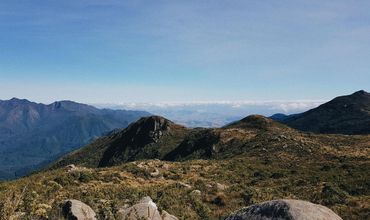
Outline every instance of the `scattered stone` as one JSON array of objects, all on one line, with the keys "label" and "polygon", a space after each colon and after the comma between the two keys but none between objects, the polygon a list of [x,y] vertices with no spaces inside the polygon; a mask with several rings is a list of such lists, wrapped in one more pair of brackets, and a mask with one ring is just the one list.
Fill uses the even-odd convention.
[{"label": "scattered stone", "polygon": [[122,209],[119,210],[119,219],[122,220],[178,220],[175,216],[171,215],[165,211],[159,212],[157,206],[152,200],[150,197],[144,197],[136,204],[130,207]]},{"label": "scattered stone", "polygon": [[74,169],[77,167],[73,164],[70,164],[66,166],[67,171],[69,171]]},{"label": "scattered stone", "polygon": [[342,220],[340,217],[327,207],[300,200],[274,200],[254,205],[244,208],[229,216],[224,220],[272,220],[274,219],[281,220]]},{"label": "scattered stone", "polygon": [[71,165],[67,165],[65,168],[68,173],[71,172],[80,171],[84,171],[89,169],[85,167],[74,166],[76,165],[73,164],[69,164]]},{"label": "scattered stone", "polygon": [[163,164],[162,167],[164,170],[169,170],[170,168],[171,167],[167,164]]},{"label": "scattered stone", "polygon": [[80,201],[71,199],[71,200],[65,200],[62,206],[62,210],[63,214],[66,219],[81,220],[97,220],[95,212],[91,209],[91,207]]},{"label": "scattered stone", "polygon": [[156,168],[155,169],[154,167],[155,171],[150,173],[150,174],[152,177],[156,177],[160,175],[160,171]]},{"label": "scattered stone", "polygon": [[191,195],[200,196],[201,195],[201,191],[199,190],[194,190],[190,193]]},{"label": "scattered stone", "polygon": [[226,185],[218,183],[215,184],[217,185],[215,185],[218,190],[226,190],[228,187]]},{"label": "scattered stone", "polygon": [[190,185],[182,182],[178,182],[177,181],[176,186],[180,188],[185,188],[190,189],[193,187]]},{"label": "scattered stone", "polygon": [[137,166],[139,168],[145,168],[146,167],[144,162],[140,162]]}]

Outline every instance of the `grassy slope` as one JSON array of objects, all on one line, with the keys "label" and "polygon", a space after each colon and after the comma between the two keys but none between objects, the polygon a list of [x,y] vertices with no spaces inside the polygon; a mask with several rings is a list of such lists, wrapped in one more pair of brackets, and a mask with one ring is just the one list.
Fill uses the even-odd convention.
[{"label": "grassy slope", "polygon": [[[270,157],[247,155],[242,155],[228,160],[197,160],[181,162],[148,161],[142,162],[143,166],[137,166],[140,162],[135,162],[116,167],[95,169],[84,169],[68,172],[64,169],[41,173],[17,181],[0,184],[0,199],[3,207],[13,207],[12,202],[16,201],[25,187],[25,192],[20,200],[18,210],[27,212],[35,217],[46,204],[55,207],[51,209],[45,208],[49,216],[54,218],[60,214],[54,210],[62,200],[69,198],[78,199],[87,203],[99,214],[101,219],[113,218],[117,210],[126,203],[132,204],[147,194],[152,197],[159,207],[183,219],[216,219],[244,206],[268,200],[282,198],[291,198],[307,200],[325,205],[331,208],[345,219],[364,219],[370,210],[369,203],[370,196],[369,178],[366,174],[370,172],[369,157],[361,159],[357,157],[345,156],[347,154],[363,154],[359,151],[351,151],[347,152],[339,150],[335,155],[342,155],[337,159],[332,159],[316,161],[306,158],[292,157],[288,158],[284,155]],[[154,171],[154,167],[160,170],[161,175],[157,177],[151,177],[150,172]],[[218,189],[212,186],[217,183],[225,184],[227,189]],[[194,188],[190,189],[182,187],[179,182],[189,183]],[[191,193],[192,189],[199,189],[203,194],[198,196]],[[336,157],[328,151],[328,158]]]},{"label": "grassy slope", "polygon": [[[167,152],[168,146],[175,147],[172,153],[167,154],[167,158],[182,162],[171,162],[147,160],[128,163],[118,166],[103,168],[82,168],[69,172],[59,164],[62,168],[43,172],[15,181],[0,184],[0,213],[6,220],[15,207],[17,211],[25,212],[31,217],[46,215],[54,219],[59,215],[57,206],[66,198],[78,199],[90,205],[98,214],[101,219],[114,219],[118,209],[127,203],[132,204],[148,194],[162,208],[182,219],[218,219],[244,206],[272,199],[289,198],[302,199],[322,204],[331,208],[345,219],[366,219],[369,212],[370,188],[370,136],[320,135],[299,132],[259,116],[253,116],[224,128],[214,129],[196,129],[185,135],[184,141],[173,139],[171,135],[163,136],[157,144],[144,147],[142,152],[147,152],[146,147],[163,148]],[[79,158],[70,157],[69,162],[85,166],[96,167],[97,155],[102,155],[102,151],[97,150],[96,146],[105,146],[99,144],[94,147],[82,149]],[[202,192],[201,197],[191,193],[195,188]],[[182,186],[182,182],[192,185],[192,190]],[[214,187],[217,183],[225,185],[226,189]],[[157,169],[161,172],[159,176],[150,175]],[[97,142],[105,143],[109,137],[104,137]],[[94,164],[88,161],[93,157]]]}]

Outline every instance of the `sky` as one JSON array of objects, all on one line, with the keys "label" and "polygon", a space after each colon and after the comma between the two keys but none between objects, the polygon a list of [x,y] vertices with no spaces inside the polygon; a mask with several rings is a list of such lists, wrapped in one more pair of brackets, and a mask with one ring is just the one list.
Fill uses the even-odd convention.
[{"label": "sky", "polygon": [[8,99],[13,97],[24,98],[39,102],[49,103],[56,100],[72,100],[86,103],[165,102],[208,102],[254,100],[260,101],[283,100],[327,100],[339,95],[349,94],[360,89],[370,91],[370,1],[366,0],[326,0],[278,0],[255,1],[245,0],[167,0],[146,1],[136,0],[0,0],[0,99]]}]

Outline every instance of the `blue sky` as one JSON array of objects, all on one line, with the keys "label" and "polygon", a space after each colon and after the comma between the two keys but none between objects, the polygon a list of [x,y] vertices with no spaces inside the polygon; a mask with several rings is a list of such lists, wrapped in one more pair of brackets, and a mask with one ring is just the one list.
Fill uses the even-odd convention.
[{"label": "blue sky", "polygon": [[214,0],[210,1],[194,0],[178,1],[100,0],[1,0],[0,8],[0,99],[7,99],[15,96],[43,102],[66,99],[90,103],[220,101],[251,100],[325,100],[338,95],[351,93],[361,89],[370,90],[370,1],[359,0],[355,1],[296,1],[282,1]]}]

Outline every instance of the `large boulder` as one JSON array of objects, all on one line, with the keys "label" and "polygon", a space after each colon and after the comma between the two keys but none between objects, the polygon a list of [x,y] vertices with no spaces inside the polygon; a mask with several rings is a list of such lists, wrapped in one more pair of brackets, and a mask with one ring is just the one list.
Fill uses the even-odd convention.
[{"label": "large boulder", "polygon": [[165,211],[159,212],[157,206],[152,200],[150,197],[145,197],[139,201],[140,202],[130,207],[123,209],[119,211],[119,219],[124,220],[178,220],[176,216],[171,215]]},{"label": "large boulder", "polygon": [[338,215],[328,208],[324,206],[314,204],[306,201],[296,200],[274,200],[254,205],[244,208],[229,216],[224,220],[342,220]]},{"label": "large boulder", "polygon": [[80,201],[71,199],[64,201],[64,202],[62,206],[62,210],[64,217],[68,220],[97,220],[96,215],[96,214],[91,208],[91,207]]}]

